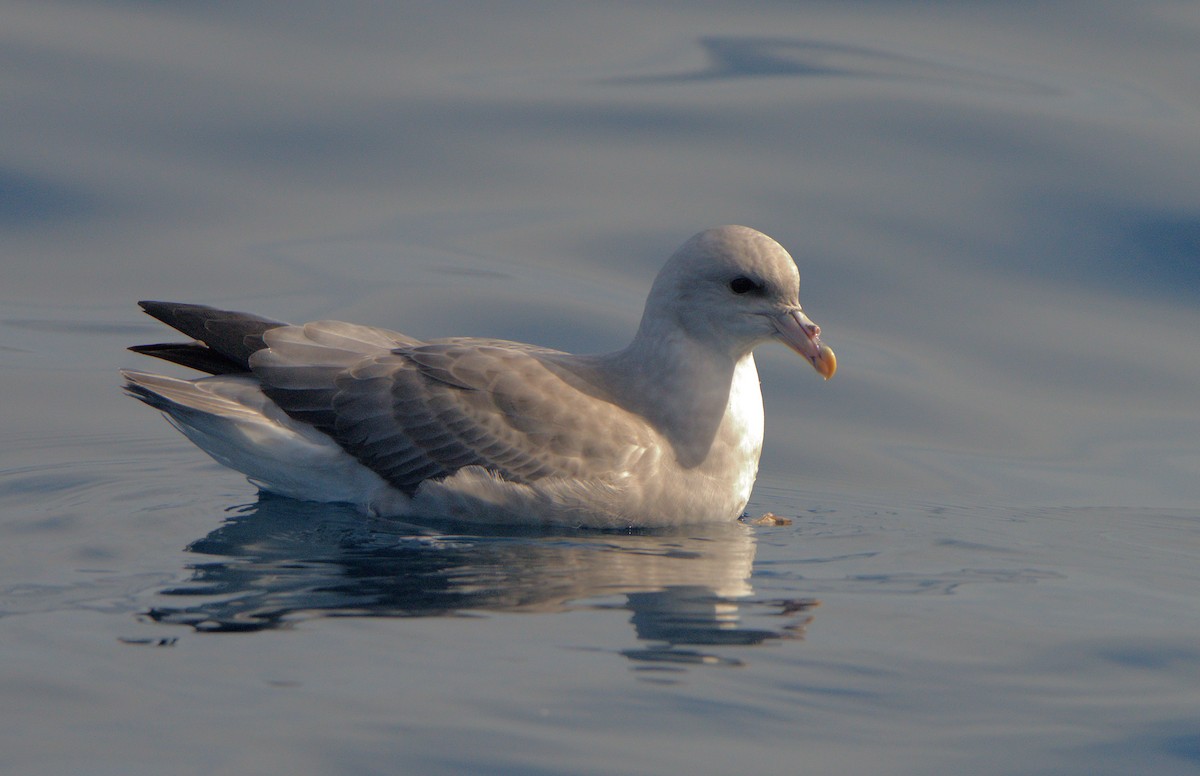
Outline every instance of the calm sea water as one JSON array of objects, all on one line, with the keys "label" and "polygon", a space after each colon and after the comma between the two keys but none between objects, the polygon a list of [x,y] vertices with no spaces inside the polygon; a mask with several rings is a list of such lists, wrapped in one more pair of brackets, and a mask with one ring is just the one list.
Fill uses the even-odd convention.
[{"label": "calm sea water", "polygon": [[[767,773],[1194,774],[1200,766],[1200,143],[1200,14],[1191,3],[1154,3],[550,4],[363,6],[13,2],[0,4],[0,256],[0,709],[0,771],[15,774]],[[151,366],[123,348],[163,334],[133,303],[153,297],[226,305],[288,320],[349,319],[428,336],[476,333],[582,351],[615,349],[633,332],[650,279],[676,245],[701,228],[731,221],[761,228],[789,247],[802,269],[802,301],[839,355],[839,375],[825,384],[781,347],[760,352],[769,433],[752,510],[789,516],[792,525],[706,527],[673,533],[549,533],[368,520],[348,510],[266,497],[204,457],[151,411],[119,394],[117,366]]]}]

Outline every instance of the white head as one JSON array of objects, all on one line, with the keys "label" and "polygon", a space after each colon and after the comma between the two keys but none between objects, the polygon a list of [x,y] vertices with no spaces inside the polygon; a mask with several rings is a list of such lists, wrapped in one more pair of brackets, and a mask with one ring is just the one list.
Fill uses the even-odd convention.
[{"label": "white head", "polygon": [[649,294],[641,332],[648,335],[666,321],[682,330],[689,336],[727,352],[737,359],[765,340],[778,339],[809,360],[822,377],[829,379],[837,368],[833,352],[819,341],[820,328],[804,315],[799,302],[799,272],[791,256],[773,239],[751,228],[733,225],[714,228],[698,233],[681,246],[660,271]]}]

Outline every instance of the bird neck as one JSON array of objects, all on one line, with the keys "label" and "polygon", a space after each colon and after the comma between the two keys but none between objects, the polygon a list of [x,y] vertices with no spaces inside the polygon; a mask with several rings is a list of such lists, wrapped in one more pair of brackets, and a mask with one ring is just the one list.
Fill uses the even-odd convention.
[{"label": "bird neck", "polygon": [[688,337],[677,330],[668,332],[648,332],[644,325],[628,348],[606,357],[606,370],[610,376],[609,390],[618,395],[622,404],[648,420],[670,443],[681,466],[692,468],[705,462],[731,408],[731,391],[736,379],[739,385],[749,381],[757,392],[758,380],[752,353],[730,354]]}]

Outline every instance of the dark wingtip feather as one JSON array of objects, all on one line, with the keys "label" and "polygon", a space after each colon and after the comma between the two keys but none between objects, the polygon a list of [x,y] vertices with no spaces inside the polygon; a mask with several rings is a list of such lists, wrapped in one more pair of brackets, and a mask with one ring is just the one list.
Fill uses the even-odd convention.
[{"label": "dark wingtip feather", "polygon": [[199,342],[193,343],[165,343],[130,346],[129,351],[157,358],[214,375],[239,373],[247,371],[244,366],[224,356]]},{"label": "dark wingtip feather", "polygon": [[136,351],[216,374],[247,371],[249,358],[254,352],[265,347],[262,336],[265,331],[287,324],[252,314],[223,310],[205,305],[147,300],[142,300],[137,303],[146,313],[203,344],[158,345],[138,346],[146,349]]},{"label": "dark wingtip feather", "polygon": [[182,315],[210,312],[220,312],[215,308],[204,305],[163,301],[142,300],[137,303],[143,311],[161,321],[174,327]]}]

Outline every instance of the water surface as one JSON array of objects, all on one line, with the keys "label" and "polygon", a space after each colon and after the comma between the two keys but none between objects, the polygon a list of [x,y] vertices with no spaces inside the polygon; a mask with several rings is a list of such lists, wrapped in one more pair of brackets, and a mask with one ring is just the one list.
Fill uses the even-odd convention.
[{"label": "water surface", "polygon": [[[880,3],[407,6],[391,9],[107,3],[6,3],[0,38],[5,106],[0,145],[0,640],[1,770],[14,773],[731,773],[1194,773],[1200,763],[1200,476],[1200,275],[1199,62],[1200,19],[1189,3]],[[287,320],[350,319],[428,336],[489,334],[587,353],[619,348],[634,331],[648,283],[667,254],[698,229],[732,221],[763,229],[792,251],[803,273],[802,301],[839,355],[839,375],[824,384],[782,347],[759,353],[769,431],[752,510],[791,517],[791,525],[702,527],[672,533],[507,531],[365,519],[346,509],[260,496],[118,390],[117,366],[150,367],[124,347],[163,336],[133,302],[157,297],[224,305]]]}]

